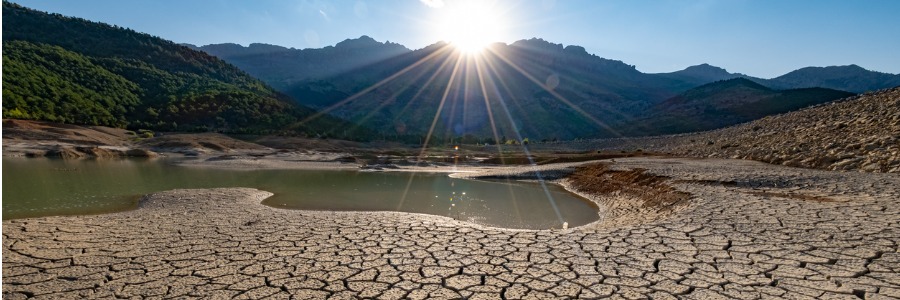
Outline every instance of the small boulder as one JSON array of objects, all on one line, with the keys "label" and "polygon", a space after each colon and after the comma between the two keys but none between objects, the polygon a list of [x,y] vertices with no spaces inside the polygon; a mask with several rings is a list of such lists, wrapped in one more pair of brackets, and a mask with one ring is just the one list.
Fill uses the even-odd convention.
[{"label": "small boulder", "polygon": [[71,147],[58,147],[47,151],[46,156],[49,157],[56,157],[64,159],[79,159],[85,157],[85,154]]},{"label": "small boulder", "polygon": [[77,151],[81,152],[93,157],[100,158],[118,158],[124,156],[124,152],[119,150],[102,148],[98,147],[76,147]]},{"label": "small boulder", "polygon": [[127,157],[137,157],[154,158],[159,156],[158,153],[149,150],[141,149],[130,149],[124,152]]},{"label": "small boulder", "polygon": [[25,153],[25,156],[31,158],[44,157],[48,155],[47,151],[30,151]]}]

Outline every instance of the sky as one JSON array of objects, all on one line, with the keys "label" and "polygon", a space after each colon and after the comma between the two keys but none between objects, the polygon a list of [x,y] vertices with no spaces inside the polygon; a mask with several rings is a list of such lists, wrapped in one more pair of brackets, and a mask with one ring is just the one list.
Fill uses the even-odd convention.
[{"label": "sky", "polygon": [[[13,0],[27,7],[126,27],[181,43],[200,45],[216,43],[264,43],[296,48],[319,48],[335,44],[345,39],[367,35],[377,40],[400,43],[412,49],[419,49],[454,35],[481,34],[493,40],[507,43],[535,37],[559,44],[584,46],[589,52],[605,58],[620,60],[646,73],[672,72],[693,65],[708,63],[735,72],[765,78],[776,77],[802,67],[856,64],[870,70],[896,74],[900,73],[900,19],[895,14],[900,11],[900,0],[815,1],[787,0],[494,0],[475,1],[457,0],[312,0],[306,1],[260,0],[247,1],[227,0],[186,1],[182,0],[78,0]],[[473,20],[474,16],[491,20]]]}]

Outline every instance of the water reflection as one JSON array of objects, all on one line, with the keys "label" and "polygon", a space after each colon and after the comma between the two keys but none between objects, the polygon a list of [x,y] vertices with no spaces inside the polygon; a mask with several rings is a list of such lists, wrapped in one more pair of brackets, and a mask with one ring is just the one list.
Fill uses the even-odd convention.
[{"label": "water reflection", "polygon": [[[546,198],[545,192],[538,184],[513,181],[490,182],[450,178],[444,174],[383,173],[343,171],[283,170],[252,170],[246,171],[180,167],[171,165],[165,160],[67,160],[3,158],[3,219],[66,214],[94,214],[133,209],[139,195],[178,188],[251,187],[274,192],[275,196],[266,199],[263,204],[281,208],[300,209],[355,211],[397,211],[432,214],[496,227],[541,229],[557,228],[561,225]],[[548,190],[556,201],[564,220],[572,227],[597,220],[597,209],[585,201],[555,186],[549,186]]]}]

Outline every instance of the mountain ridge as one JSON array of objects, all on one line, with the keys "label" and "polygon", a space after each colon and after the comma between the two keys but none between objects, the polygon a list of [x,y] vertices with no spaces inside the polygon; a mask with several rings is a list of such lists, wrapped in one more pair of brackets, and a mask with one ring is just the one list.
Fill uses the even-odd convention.
[{"label": "mountain ridge", "polygon": [[868,70],[855,64],[850,65],[819,67],[807,67],[795,70],[767,81],[774,87],[785,87],[789,88],[808,87],[816,86],[844,90],[859,93],[900,86],[900,74],[897,75]]},{"label": "mountain ridge", "polygon": [[294,49],[276,45],[257,43],[251,43],[246,47],[236,44],[228,43],[199,46],[189,45],[194,49],[202,51],[221,58],[277,88],[284,88],[295,82],[315,78],[327,77],[349,71],[356,67],[369,64],[411,51],[407,48],[399,44],[388,42],[379,42],[368,36],[364,35],[355,39],[347,39],[334,45],[320,48]]},{"label": "mountain ridge", "polygon": [[[392,135],[398,121],[409,135],[409,127],[423,135],[429,131],[440,132],[444,137],[458,135],[492,136],[492,130],[497,130],[496,139],[507,140],[515,136],[566,139],[595,136],[648,135],[672,132],[661,126],[647,126],[658,122],[635,123],[649,115],[661,119],[661,114],[651,112],[660,103],[690,89],[689,84],[676,78],[668,78],[639,72],[635,67],[620,61],[601,58],[576,46],[565,46],[540,39],[528,39],[509,44],[495,44],[481,56],[491,58],[489,74],[485,84],[495,83],[487,98],[478,86],[476,67],[469,64],[461,64],[459,77],[471,79],[453,79],[450,65],[441,74],[439,62],[452,62],[453,58],[446,55],[437,62],[426,63],[409,70],[405,69],[450,46],[446,44],[437,44],[399,56],[394,60],[384,61],[356,69],[352,73],[299,82],[284,92],[304,100],[304,104],[327,110],[334,115],[356,122],[363,122],[387,135]],[[760,117],[759,112],[774,113],[832,100],[850,94],[833,91],[811,90],[783,92],[766,89],[769,109],[742,109],[755,112],[746,115]],[[516,101],[490,108],[481,99],[511,99]],[[379,82],[405,70],[412,74],[396,75],[398,83]],[[438,112],[442,96],[451,106],[446,110]],[[468,91],[443,95],[449,86]],[[821,99],[805,99],[810,94],[829,95]],[[722,73],[732,74],[708,65],[701,67]],[[703,124],[697,130],[717,129]],[[718,122],[716,127],[733,124],[729,122]],[[426,80],[422,75],[432,74],[432,80]],[[459,88],[467,83],[473,88]],[[495,113],[504,112],[490,117],[488,111]],[[794,104],[791,96],[801,100]],[[786,100],[784,105],[773,99]],[[423,106],[431,109],[420,109],[415,106]],[[480,99],[474,102],[466,99]]]},{"label": "mountain ridge", "polygon": [[[813,66],[801,68],[772,78],[764,78],[751,76],[741,73],[732,73],[723,68],[706,63],[689,66],[683,69],[670,72],[658,73],[640,73],[686,81],[692,87],[716,81],[740,77],[750,79],[766,86],[778,89],[786,89],[816,87],[823,87],[859,93],[892,87],[900,85],[900,74],[894,74],[869,70],[855,64],[845,65],[837,65],[821,67]],[[441,43],[435,43],[419,49],[411,49],[400,44],[387,41],[382,43],[364,34],[361,38],[347,39],[332,45],[321,48],[298,49],[260,43],[251,43],[247,47],[228,43],[199,46],[189,45],[193,48],[203,51],[210,50],[210,54],[217,56],[221,55],[226,59],[237,55],[225,53],[214,48],[224,45],[234,45],[250,50],[256,45],[263,45],[277,47],[286,51],[312,51],[336,48],[343,43],[349,43],[365,40],[369,49],[380,44],[398,46],[409,51],[421,50]],[[588,52],[583,46],[558,44],[539,38],[535,38],[516,40],[509,44],[497,42],[493,44],[503,44],[510,46],[532,47],[539,51],[563,51],[582,54],[613,62],[620,62],[624,65],[637,71],[636,67],[619,60],[604,58],[596,54]],[[872,77],[871,83],[835,82],[836,73],[849,72],[855,75],[842,78],[846,81],[852,81],[852,77]],[[830,78],[819,78],[823,76]]]}]

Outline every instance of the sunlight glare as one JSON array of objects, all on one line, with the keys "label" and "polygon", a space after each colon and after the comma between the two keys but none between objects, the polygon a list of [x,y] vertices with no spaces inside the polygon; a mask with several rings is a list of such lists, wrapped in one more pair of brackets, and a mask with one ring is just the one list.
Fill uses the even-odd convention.
[{"label": "sunlight glare", "polygon": [[487,46],[492,43],[501,41],[505,24],[501,15],[497,12],[493,1],[460,1],[444,7],[437,23],[437,33],[440,39],[448,42],[465,53],[479,53]]}]

